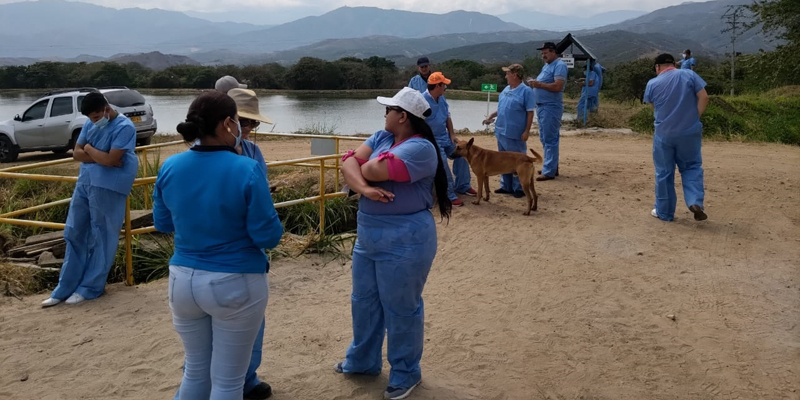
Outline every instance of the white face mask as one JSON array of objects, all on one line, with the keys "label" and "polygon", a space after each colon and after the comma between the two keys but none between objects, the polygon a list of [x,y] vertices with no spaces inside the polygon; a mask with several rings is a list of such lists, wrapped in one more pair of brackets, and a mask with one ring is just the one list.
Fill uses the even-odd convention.
[{"label": "white face mask", "polygon": [[97,129],[101,129],[108,125],[109,121],[109,117],[105,114],[105,110],[104,113],[103,118],[94,123],[95,128]]},{"label": "white face mask", "polygon": [[682,54],[682,58],[685,59],[687,58],[687,55],[686,54]]},{"label": "white face mask", "polygon": [[236,142],[235,143],[234,148],[238,148],[241,144],[242,138],[242,130],[241,125],[237,120],[237,127],[238,135],[234,135],[231,131],[230,134],[236,138]]}]

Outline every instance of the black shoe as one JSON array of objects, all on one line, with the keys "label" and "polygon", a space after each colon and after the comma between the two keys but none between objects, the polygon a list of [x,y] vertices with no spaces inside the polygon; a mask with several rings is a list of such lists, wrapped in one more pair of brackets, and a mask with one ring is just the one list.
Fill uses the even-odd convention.
[{"label": "black shoe", "polygon": [[513,194],[514,197],[517,198],[521,198],[526,196],[524,192],[522,191],[515,191]]},{"label": "black shoe", "polygon": [[694,219],[697,221],[702,221],[707,219],[708,218],[706,214],[704,212],[703,208],[698,205],[693,205],[689,207],[689,209],[694,215]]},{"label": "black shoe", "polygon": [[499,194],[509,194],[513,193],[502,188],[500,188],[496,190],[495,189],[494,193]]},{"label": "black shoe", "polygon": [[556,177],[545,175],[541,175],[534,180],[539,181],[543,181],[554,180],[555,178]]},{"label": "black shoe", "polygon": [[261,382],[242,397],[245,400],[262,400],[270,398],[272,395],[272,391],[271,386],[265,382]]}]

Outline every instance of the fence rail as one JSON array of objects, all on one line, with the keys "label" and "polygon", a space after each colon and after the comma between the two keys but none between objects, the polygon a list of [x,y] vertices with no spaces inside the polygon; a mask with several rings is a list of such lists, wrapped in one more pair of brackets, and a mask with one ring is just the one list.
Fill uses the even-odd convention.
[{"label": "fence rail", "polygon": [[[310,139],[330,139],[334,141],[334,154],[268,162],[267,167],[288,166],[318,168],[320,193],[316,196],[286,201],[274,204],[275,208],[282,208],[304,203],[319,202],[320,212],[319,230],[324,233],[325,223],[325,200],[347,195],[339,191],[339,174],[341,153],[339,145],[341,141],[363,141],[364,137],[333,136],[283,133],[252,133],[253,137],[284,137]],[[72,158],[28,164],[0,169],[0,178],[23,180],[64,182],[75,183],[79,179],[75,176],[67,176],[26,173],[22,171],[67,164],[76,163]],[[66,227],[64,223],[20,219],[16,217],[71,203],[71,197],[51,202],[8,212],[0,215],[0,223],[5,224],[62,230]],[[131,218],[130,196],[127,197],[123,228],[120,233],[125,239],[126,284],[133,285],[132,238],[138,235],[157,232],[154,226],[132,229]],[[155,184],[156,176],[148,176],[148,151],[179,145],[185,145],[184,140],[167,142],[137,147],[135,152],[139,153],[143,176],[135,179],[133,187],[144,187],[145,208],[149,207],[151,202],[149,186]],[[327,193],[325,182],[326,178],[325,174],[328,169],[336,171],[335,192]],[[334,160],[334,165],[327,165],[327,160]]]}]

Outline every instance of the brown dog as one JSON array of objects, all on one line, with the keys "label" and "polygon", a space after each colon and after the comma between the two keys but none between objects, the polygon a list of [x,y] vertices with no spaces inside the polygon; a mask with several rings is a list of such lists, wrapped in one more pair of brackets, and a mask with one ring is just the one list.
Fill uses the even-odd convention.
[{"label": "brown dog", "polygon": [[531,149],[534,159],[524,154],[515,152],[487,150],[474,145],[474,137],[467,142],[459,140],[454,153],[464,157],[477,177],[478,184],[477,197],[473,204],[479,205],[484,189],[486,193],[484,200],[489,201],[490,193],[488,181],[488,176],[514,173],[518,176],[528,202],[524,215],[530,215],[531,210],[537,211],[538,205],[538,196],[534,188],[535,162],[543,162],[543,157]]}]

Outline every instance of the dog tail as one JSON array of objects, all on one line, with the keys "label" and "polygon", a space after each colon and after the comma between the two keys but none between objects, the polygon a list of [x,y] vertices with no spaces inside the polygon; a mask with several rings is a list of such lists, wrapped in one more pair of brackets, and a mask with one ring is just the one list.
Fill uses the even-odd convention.
[{"label": "dog tail", "polygon": [[543,162],[543,157],[533,149],[530,149],[531,153],[535,156],[534,157],[535,162]]}]

